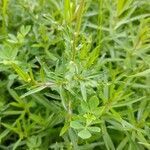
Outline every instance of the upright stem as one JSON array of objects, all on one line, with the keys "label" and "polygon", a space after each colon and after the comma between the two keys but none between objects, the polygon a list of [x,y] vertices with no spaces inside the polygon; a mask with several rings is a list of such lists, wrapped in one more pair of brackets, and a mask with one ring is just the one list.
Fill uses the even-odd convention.
[{"label": "upright stem", "polygon": [[103,9],[102,11],[103,7],[103,0],[99,0],[99,11],[98,20],[98,24],[99,28],[98,29],[98,39],[99,45],[101,43],[102,39],[102,29],[103,15],[103,11],[102,13]]},{"label": "upright stem", "polygon": [[74,61],[75,60],[76,52],[76,47],[78,40],[78,38],[80,30],[81,24],[83,13],[85,2],[85,0],[82,0],[79,7],[77,11],[76,22],[75,33],[74,31],[73,38],[73,47],[72,45],[73,51],[72,60]]},{"label": "upright stem", "polygon": [[2,18],[3,16],[2,28],[5,35],[6,33],[6,22],[7,8],[8,0],[2,0]]}]

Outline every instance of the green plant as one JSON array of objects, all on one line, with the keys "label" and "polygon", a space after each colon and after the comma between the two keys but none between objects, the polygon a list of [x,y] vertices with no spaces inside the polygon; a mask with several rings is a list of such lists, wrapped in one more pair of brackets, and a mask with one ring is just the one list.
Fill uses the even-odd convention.
[{"label": "green plant", "polygon": [[45,150],[52,149],[57,150],[61,149],[76,150],[91,149],[124,150],[143,150],[150,149],[150,57],[150,19],[149,0],[46,0],[0,0],[0,101],[0,149],[5,150],[11,149],[14,150]]}]

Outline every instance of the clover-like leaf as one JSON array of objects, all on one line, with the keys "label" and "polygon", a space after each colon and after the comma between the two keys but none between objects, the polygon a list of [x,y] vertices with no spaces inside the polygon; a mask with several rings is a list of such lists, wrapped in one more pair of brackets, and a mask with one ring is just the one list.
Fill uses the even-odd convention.
[{"label": "clover-like leaf", "polygon": [[75,129],[81,129],[85,127],[78,121],[71,121],[70,126]]},{"label": "clover-like leaf", "polygon": [[86,129],[82,130],[78,133],[78,136],[82,138],[83,139],[87,139],[91,137],[91,133]]},{"label": "clover-like leaf", "polygon": [[86,104],[88,103],[84,101],[81,103],[81,107],[83,111],[84,113],[85,111],[85,113],[90,111],[89,108],[88,104]]},{"label": "clover-like leaf", "polygon": [[99,104],[99,98],[98,100],[97,96],[92,96],[89,100],[89,102],[88,103],[91,110],[95,110],[96,108]]},{"label": "clover-like leaf", "polygon": [[98,127],[88,127],[88,130],[94,132],[100,132],[102,130]]}]

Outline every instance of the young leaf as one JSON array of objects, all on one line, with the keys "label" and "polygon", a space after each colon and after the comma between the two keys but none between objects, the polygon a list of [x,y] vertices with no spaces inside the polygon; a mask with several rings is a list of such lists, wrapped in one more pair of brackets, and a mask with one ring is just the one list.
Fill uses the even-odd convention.
[{"label": "young leaf", "polygon": [[94,64],[94,63],[98,57],[100,53],[100,46],[97,46],[89,55],[88,59],[87,60],[86,67],[89,67]]},{"label": "young leaf", "polygon": [[85,127],[78,121],[71,121],[70,126],[75,129],[81,129]]},{"label": "young leaf", "polygon": [[94,132],[100,132],[102,130],[98,127],[88,127],[88,130]]},{"label": "young leaf", "polygon": [[30,95],[41,91],[47,87],[48,86],[39,86],[41,87],[37,87],[29,91],[20,97],[23,98]]},{"label": "young leaf", "polygon": [[82,109],[85,113],[89,111],[89,107],[87,103],[88,102],[82,101],[81,103],[81,107]]},{"label": "young leaf", "polygon": [[60,136],[61,136],[65,134],[69,128],[69,124],[67,123],[65,123],[60,132]]},{"label": "young leaf", "polygon": [[92,96],[89,100],[88,104],[89,104],[90,109],[92,110],[96,109],[96,108],[99,104],[99,98],[98,100],[97,96]]},{"label": "young leaf", "polygon": [[20,31],[20,33],[24,36],[26,36],[29,32],[31,28],[31,26],[28,26],[24,27],[26,26],[21,26]]},{"label": "young leaf", "polygon": [[31,80],[29,74],[24,71],[17,65],[13,63],[12,66],[13,68],[22,79],[26,82],[30,82]]},{"label": "young leaf", "polygon": [[86,129],[82,130],[78,133],[78,136],[82,138],[83,139],[87,139],[91,137],[91,133]]}]

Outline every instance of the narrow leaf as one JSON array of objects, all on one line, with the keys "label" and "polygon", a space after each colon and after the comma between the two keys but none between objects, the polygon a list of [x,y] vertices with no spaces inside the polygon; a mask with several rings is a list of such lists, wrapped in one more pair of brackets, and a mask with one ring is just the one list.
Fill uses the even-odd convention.
[{"label": "narrow leaf", "polygon": [[23,98],[30,95],[41,91],[47,87],[48,86],[42,86],[35,88],[29,91],[20,97]]}]

